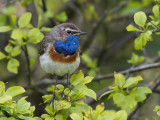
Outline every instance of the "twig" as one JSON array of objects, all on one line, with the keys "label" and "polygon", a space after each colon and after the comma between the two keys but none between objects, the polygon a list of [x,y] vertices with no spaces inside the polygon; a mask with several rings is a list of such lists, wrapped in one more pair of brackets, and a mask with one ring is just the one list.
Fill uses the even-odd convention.
[{"label": "twig", "polygon": [[28,86],[32,85],[31,84],[31,75],[30,64],[30,60],[28,52],[27,45],[24,45],[24,53],[26,58],[27,66],[27,72]]},{"label": "twig", "polygon": [[43,11],[46,12],[47,11],[46,6],[45,0],[42,0],[43,7]]},{"label": "twig", "polygon": [[[138,72],[143,70],[147,70],[148,69],[160,67],[160,62],[158,62],[156,63],[144,65],[137,67],[132,68],[134,67],[132,67],[128,69],[118,72],[116,73],[120,73],[125,75],[129,72],[130,73]],[[56,81],[54,80],[46,79],[44,79],[30,86],[23,86],[26,88],[32,88],[43,85],[44,87],[44,85],[48,85],[55,84]],[[114,75],[112,72],[111,74],[102,75],[102,76],[96,77],[92,80],[97,81],[105,79],[114,77]],[[57,81],[58,82],[56,83],[62,84],[66,84],[67,80],[65,79],[61,80]]]},{"label": "twig", "polygon": [[[129,73],[138,72],[143,70],[147,70],[148,69],[160,67],[160,62],[156,62],[158,63],[154,63],[140,66],[132,68],[127,69],[116,73],[119,73],[124,74],[124,75],[128,73],[129,70],[131,72]],[[109,74],[103,75],[99,77],[95,77],[94,80],[96,81],[100,80],[114,77],[114,73]]]},{"label": "twig", "polygon": [[[130,120],[134,115],[146,102],[151,95],[152,94],[148,94],[147,93],[146,98],[143,102],[139,103],[138,104],[135,109],[135,110],[131,112],[128,116],[128,120]],[[154,86],[150,89],[153,91],[155,91],[160,84],[160,79],[157,79],[155,82]]]}]

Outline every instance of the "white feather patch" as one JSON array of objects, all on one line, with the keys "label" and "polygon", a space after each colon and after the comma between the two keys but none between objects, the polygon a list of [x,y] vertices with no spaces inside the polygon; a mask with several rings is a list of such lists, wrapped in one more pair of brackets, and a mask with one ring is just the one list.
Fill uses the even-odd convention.
[{"label": "white feather patch", "polygon": [[78,57],[77,56],[76,61],[72,63],[67,63],[53,62],[49,56],[49,53],[44,53],[44,54],[40,56],[40,63],[42,68],[45,72],[58,75],[58,76],[62,76],[68,73],[71,74],[79,67],[80,61],[79,54]]}]

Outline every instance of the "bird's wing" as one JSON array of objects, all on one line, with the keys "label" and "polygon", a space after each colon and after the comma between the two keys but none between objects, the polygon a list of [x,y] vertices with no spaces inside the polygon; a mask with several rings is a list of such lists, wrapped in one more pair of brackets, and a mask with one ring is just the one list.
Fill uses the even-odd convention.
[{"label": "bird's wing", "polygon": [[49,32],[49,34],[45,36],[41,42],[39,44],[39,54],[41,55],[45,52],[47,52],[48,46],[51,44],[52,45],[56,43],[57,41],[61,41],[65,42],[63,41],[67,40],[62,37],[56,37],[52,36]]},{"label": "bird's wing", "polygon": [[39,44],[39,54],[41,55],[45,52],[46,52],[49,44],[53,44],[54,42],[54,41],[51,36],[49,33],[48,36],[47,34]]}]

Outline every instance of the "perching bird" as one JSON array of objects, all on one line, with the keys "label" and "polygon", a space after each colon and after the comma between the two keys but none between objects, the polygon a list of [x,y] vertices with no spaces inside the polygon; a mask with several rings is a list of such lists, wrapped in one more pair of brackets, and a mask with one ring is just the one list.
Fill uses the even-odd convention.
[{"label": "perching bird", "polygon": [[40,44],[40,50],[39,48],[40,58],[40,63],[43,70],[48,73],[54,74],[58,76],[64,76],[66,73],[67,75],[67,83],[69,86],[68,74],[72,74],[78,67],[80,63],[79,51],[79,39],[80,35],[83,35],[87,33],[85,32],[81,32],[81,30],[73,24],[71,23],[64,23],[56,26],[50,31],[48,35],[45,36]]}]

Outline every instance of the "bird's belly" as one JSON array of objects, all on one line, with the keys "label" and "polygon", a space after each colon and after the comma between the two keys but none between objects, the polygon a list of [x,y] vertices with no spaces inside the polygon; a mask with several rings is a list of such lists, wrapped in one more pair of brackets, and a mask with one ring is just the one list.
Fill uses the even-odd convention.
[{"label": "bird's belly", "polygon": [[59,61],[54,62],[50,57],[48,53],[44,53],[44,54],[40,56],[40,62],[42,69],[48,73],[55,74],[59,76],[62,76],[68,73],[71,74],[77,69],[80,63],[80,59],[78,54],[78,56],[75,61],[76,62],[68,63],[64,62],[66,63],[57,62]]}]

